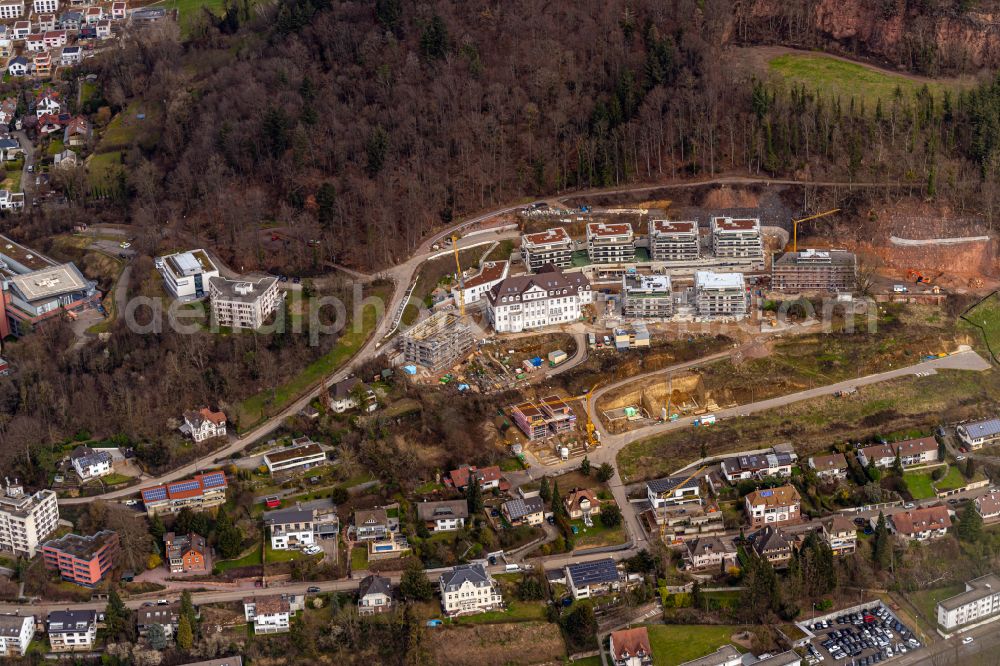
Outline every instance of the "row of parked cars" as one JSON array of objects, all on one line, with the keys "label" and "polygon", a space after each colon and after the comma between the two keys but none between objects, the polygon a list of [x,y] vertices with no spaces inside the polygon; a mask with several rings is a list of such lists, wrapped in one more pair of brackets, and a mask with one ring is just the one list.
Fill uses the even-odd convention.
[{"label": "row of parked cars", "polygon": [[[920,643],[912,634],[909,629],[891,614],[885,607],[880,605],[854,613],[838,616],[832,624],[828,621],[817,622],[811,628],[815,631],[821,631],[832,627],[843,626],[830,631],[820,645],[827,650],[834,662],[852,658],[852,663],[858,666],[868,666],[921,647]],[[807,660],[812,664],[825,660],[819,650],[810,644]]]}]

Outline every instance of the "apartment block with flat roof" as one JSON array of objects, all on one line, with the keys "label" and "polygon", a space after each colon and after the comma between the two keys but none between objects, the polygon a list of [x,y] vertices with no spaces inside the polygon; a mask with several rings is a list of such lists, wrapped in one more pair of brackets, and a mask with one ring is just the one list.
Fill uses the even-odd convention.
[{"label": "apartment block with flat roof", "polygon": [[622,290],[622,305],[624,317],[643,318],[669,318],[674,314],[673,299],[670,277],[665,275],[648,276],[644,275],[627,275],[623,277]]},{"label": "apartment block with flat roof", "polygon": [[627,223],[616,223],[592,222],[587,225],[587,242],[588,256],[593,263],[626,263],[635,261],[635,251],[634,236],[631,224]]},{"label": "apartment block with flat roof", "polygon": [[176,513],[185,507],[195,510],[216,506],[225,502],[227,485],[225,473],[220,470],[196,475],[189,479],[141,489],[140,494],[148,516]]},{"label": "apartment block with flat roof", "polygon": [[1000,578],[995,574],[991,573],[969,581],[965,584],[966,590],[959,594],[941,601],[937,605],[937,619],[939,624],[947,630],[975,622],[981,622],[990,618],[1000,617]]},{"label": "apartment block with flat roof", "polygon": [[221,277],[211,277],[208,281],[212,317],[219,325],[234,328],[244,328],[254,330],[260,328],[277,309],[282,301],[284,292],[279,290],[277,286],[278,281],[276,277],[266,277],[255,280],[251,279],[232,280]]},{"label": "apartment block with flat roof", "polygon": [[473,342],[472,334],[467,323],[454,313],[443,311],[434,314],[405,331],[401,336],[401,345],[405,362],[423,366],[434,372],[450,367],[460,361],[468,354]]},{"label": "apartment block with flat roof", "polygon": [[695,275],[695,303],[698,314],[703,317],[725,317],[742,318],[747,315],[748,299],[744,278],[741,273],[716,273],[708,271],[697,271]]},{"label": "apartment block with flat roof", "polygon": [[801,291],[850,292],[854,290],[856,285],[856,256],[852,253],[842,250],[823,250],[808,249],[798,252],[787,252],[772,260],[772,288],[779,291],[797,292]]},{"label": "apartment block with flat roof", "polygon": [[63,579],[85,587],[95,587],[114,566],[119,549],[119,538],[117,533],[107,530],[103,530],[91,536],[83,536],[70,533],[46,543],[41,547],[46,568],[57,569]]},{"label": "apartment block with flat roof", "polygon": [[650,253],[652,261],[673,262],[687,262],[697,260],[700,255],[699,227],[697,221],[675,221],[663,219],[649,220],[649,231]]},{"label": "apartment block with flat roof", "polygon": [[42,490],[30,495],[25,494],[23,487],[15,480],[13,483],[7,482],[4,494],[0,498],[0,550],[31,558],[38,552],[40,543],[56,529],[59,518],[59,514],[56,494],[50,490]]},{"label": "apartment block with flat roof", "polygon": [[763,244],[759,218],[737,218],[720,216],[711,218],[712,247],[716,257],[746,260],[756,263],[763,262]]},{"label": "apartment block with flat roof", "polygon": [[523,234],[521,238],[521,252],[525,265],[530,272],[535,273],[548,264],[552,264],[558,268],[569,267],[572,263],[572,255],[574,244],[572,239],[564,228],[556,227],[537,233]]},{"label": "apartment block with flat roof", "polygon": [[220,276],[218,269],[203,249],[197,249],[191,251],[174,253],[156,259],[156,264],[163,278],[166,290],[176,298],[182,300],[194,300],[203,298],[209,293],[209,279]]}]

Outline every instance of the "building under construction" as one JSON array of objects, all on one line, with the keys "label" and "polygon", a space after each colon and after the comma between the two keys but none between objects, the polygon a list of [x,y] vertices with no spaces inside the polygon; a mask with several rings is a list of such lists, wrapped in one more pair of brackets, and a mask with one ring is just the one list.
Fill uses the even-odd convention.
[{"label": "building under construction", "polygon": [[542,439],[574,430],[576,417],[571,408],[563,399],[555,395],[543,399],[537,404],[530,401],[515,405],[512,409],[513,420],[531,441]]},{"label": "building under construction", "polygon": [[772,288],[779,291],[813,291],[850,292],[854,290],[856,283],[857,262],[855,254],[842,250],[823,250],[808,249],[798,252],[787,252],[772,261]]},{"label": "building under construction", "polygon": [[420,365],[434,373],[450,367],[462,359],[469,351],[472,345],[472,335],[468,327],[459,316],[450,312],[438,312],[404,332],[401,337],[401,344],[405,362]]}]

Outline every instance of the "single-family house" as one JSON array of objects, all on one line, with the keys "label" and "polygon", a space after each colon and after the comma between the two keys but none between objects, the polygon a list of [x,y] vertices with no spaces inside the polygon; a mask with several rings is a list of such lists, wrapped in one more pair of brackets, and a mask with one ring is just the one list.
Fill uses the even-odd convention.
[{"label": "single-family house", "polygon": [[37,118],[41,118],[46,115],[60,115],[62,107],[59,101],[57,93],[51,92],[46,92],[39,96],[35,103],[35,113]]},{"label": "single-family house", "polygon": [[111,23],[108,19],[101,19],[94,26],[97,39],[105,40],[111,38],[112,34]]},{"label": "single-family house", "polygon": [[186,534],[177,534],[169,532],[163,536],[166,566],[171,573],[188,573],[203,574],[208,573],[212,570],[211,561],[211,553],[206,541],[205,537],[193,532]]},{"label": "single-family house", "polygon": [[41,33],[31,33],[25,37],[25,46],[28,52],[40,52],[44,50],[45,46],[43,36]]},{"label": "single-family house", "polygon": [[184,423],[179,430],[188,435],[196,442],[200,442],[217,437],[226,437],[226,415],[220,411],[213,411],[206,406],[197,411],[185,411],[183,415]]},{"label": "single-family house", "polygon": [[290,628],[291,609],[288,599],[282,595],[273,595],[260,597],[248,597],[243,600],[246,622],[253,622],[254,634],[270,634],[288,632]]},{"label": "single-family house", "polygon": [[[52,64],[50,54],[46,52],[41,52],[33,55],[31,69],[34,76],[40,78],[50,76]],[[51,114],[44,117],[57,117],[61,120],[52,131],[57,131],[62,128],[69,119],[62,120],[62,114],[55,116]]]},{"label": "single-family house", "polygon": [[857,530],[853,522],[845,516],[835,513],[833,516],[822,520],[820,536],[830,547],[835,556],[851,554],[855,552],[857,545]]},{"label": "single-family house", "polygon": [[700,502],[700,481],[696,475],[687,474],[653,480],[646,483],[648,501],[654,509],[690,503]]},{"label": "single-family house", "polygon": [[790,561],[793,551],[793,540],[780,529],[768,525],[748,537],[753,550],[759,557],[766,559],[775,567],[786,565]]},{"label": "single-family house", "polygon": [[813,456],[808,459],[808,466],[815,471],[817,477],[826,480],[835,480],[847,478],[848,465],[846,457],[843,453],[833,453],[835,454]]},{"label": "single-family house", "polygon": [[354,538],[358,541],[379,540],[387,538],[390,532],[389,523],[387,512],[384,508],[376,508],[372,509],[359,509],[354,512]]},{"label": "single-family house", "polygon": [[445,480],[445,484],[461,491],[465,491],[469,483],[470,476],[478,480],[481,490],[485,492],[500,488],[502,481],[502,472],[498,466],[479,468],[473,466],[463,465],[457,469],[451,470]]},{"label": "single-family house", "polygon": [[98,5],[87,7],[84,11],[84,19],[87,25],[95,25],[104,18],[103,8]]},{"label": "single-family house", "polygon": [[1000,520],[1000,490],[993,490],[975,499],[974,502],[976,509],[985,523],[991,523]]},{"label": "single-family house", "polygon": [[960,439],[969,449],[974,450],[978,449],[984,446],[1000,440],[1000,418],[990,418],[982,420],[969,422],[958,425],[956,429],[956,433]]},{"label": "single-family house", "polygon": [[797,458],[794,454],[783,452],[773,452],[768,454],[754,454],[737,456],[725,459],[721,465],[722,471],[726,479],[731,483],[747,479],[771,477],[791,477],[792,467]]},{"label": "single-family house", "polygon": [[614,631],[609,635],[609,650],[613,666],[652,666],[653,660],[651,645],[646,627],[641,626],[633,628]]},{"label": "single-family house", "polygon": [[113,20],[124,20],[127,15],[127,2],[118,0],[112,3],[111,14]]},{"label": "single-family house", "polygon": [[756,490],[746,495],[744,500],[746,513],[751,526],[757,528],[770,524],[789,523],[797,522],[800,517],[801,498],[794,486],[789,485],[773,488]]},{"label": "single-family house", "polygon": [[52,13],[45,13],[37,16],[37,22],[39,31],[43,33],[54,30],[56,30],[56,16]]},{"label": "single-family house", "polygon": [[13,25],[13,36],[15,40],[25,40],[31,32],[31,25],[29,21],[23,20],[18,20]]},{"label": "single-family house", "polygon": [[904,441],[875,445],[859,449],[856,454],[859,463],[864,467],[874,464],[878,468],[887,469],[893,466],[898,457],[903,468],[934,462],[938,460],[938,443],[932,436]]},{"label": "single-family house", "polygon": [[358,615],[366,615],[379,614],[390,611],[393,607],[392,586],[390,579],[377,575],[368,575],[360,582],[358,594]]},{"label": "single-family house", "polygon": [[59,48],[65,46],[67,42],[67,33],[63,30],[55,30],[53,26],[43,33],[42,37],[44,48]]},{"label": "single-family house", "polygon": [[[889,526],[893,532],[907,539],[914,541],[922,541],[945,537],[952,524],[950,513],[946,506],[936,505],[891,514],[888,519]],[[873,523],[878,519],[872,518]]]},{"label": "single-family house", "polygon": [[731,539],[714,536],[706,536],[684,542],[683,558],[688,567],[697,570],[712,570],[719,571],[735,565],[737,558],[737,551]]},{"label": "single-family house", "polygon": [[77,11],[68,11],[61,15],[58,20],[58,24],[61,29],[73,31],[78,31],[83,23],[83,18],[81,13]]},{"label": "single-family house", "polygon": [[140,636],[146,636],[153,625],[159,625],[163,628],[165,636],[170,637],[175,635],[179,620],[179,603],[170,603],[172,604],[143,606],[136,611],[136,619],[137,629]]},{"label": "single-family house", "polygon": [[80,445],[71,452],[70,459],[72,466],[81,480],[86,481],[111,474],[113,470],[113,457],[107,450],[96,450],[88,446]]},{"label": "single-family house", "polygon": [[296,507],[264,513],[264,525],[269,528],[272,550],[286,550],[315,544],[318,540],[334,538],[339,534],[339,520],[334,503],[328,500],[316,500],[312,502],[297,503]]},{"label": "single-family house", "polygon": [[[13,97],[8,97],[0,101],[0,129],[9,127],[14,120],[17,114],[17,99]],[[8,137],[9,140],[17,141]]]},{"label": "single-family house", "polygon": [[11,161],[16,159],[24,152],[16,138],[4,138],[0,140],[0,159],[7,161]]},{"label": "single-family house", "polygon": [[65,652],[88,651],[92,650],[96,639],[97,625],[97,612],[93,610],[59,610],[49,612],[46,621],[46,632],[49,638],[50,648],[53,652]]},{"label": "single-family house", "polygon": [[566,582],[575,600],[595,597],[616,590],[620,587],[622,580],[615,561],[609,557],[603,559],[569,564],[565,568]]},{"label": "single-family house", "polygon": [[539,496],[534,497],[520,498],[516,498],[503,503],[501,510],[502,514],[512,526],[527,525],[535,526],[540,525],[544,522],[544,502]]},{"label": "single-family house", "polygon": [[499,586],[482,564],[455,565],[451,570],[441,574],[439,578],[439,588],[443,610],[450,617],[484,612],[502,607],[503,599]]},{"label": "single-family house", "polygon": [[22,77],[27,75],[29,66],[27,58],[23,56],[16,56],[8,61],[7,72],[13,77]]},{"label": "single-family house", "polygon": [[71,66],[79,63],[82,58],[81,48],[78,46],[66,46],[62,49],[60,57],[62,66]]},{"label": "single-family house", "polygon": [[67,169],[76,167],[79,162],[77,154],[73,151],[69,149],[63,151],[56,154],[53,158],[54,166],[61,169]]},{"label": "single-family house", "polygon": [[16,614],[0,614],[0,657],[21,657],[25,655],[35,634],[35,618],[31,615]]},{"label": "single-family house", "polygon": [[24,206],[24,192],[11,192],[8,190],[0,190],[0,211],[11,210],[21,210]]},{"label": "single-family house", "polygon": [[593,491],[589,489],[576,489],[567,493],[564,499],[564,505],[570,519],[583,519],[587,525],[592,523],[591,516],[600,514],[601,502]]},{"label": "single-family house", "polygon": [[343,413],[347,411],[358,407],[358,402],[355,396],[355,388],[362,383],[358,377],[351,377],[335,383],[331,388],[329,398],[329,406],[335,413]]},{"label": "single-family house", "polygon": [[468,503],[465,499],[440,501],[422,502],[416,505],[418,520],[422,521],[430,532],[437,532],[454,531],[464,528],[466,520],[469,516]]}]

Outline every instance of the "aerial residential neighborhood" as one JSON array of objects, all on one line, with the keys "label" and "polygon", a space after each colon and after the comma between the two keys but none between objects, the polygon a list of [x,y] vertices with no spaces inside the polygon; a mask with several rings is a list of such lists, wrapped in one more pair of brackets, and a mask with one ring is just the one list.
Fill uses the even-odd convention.
[{"label": "aerial residential neighborhood", "polygon": [[0,599],[0,662],[14,666],[280,666],[366,663],[399,666],[989,666],[1000,663],[1000,187],[999,0],[585,2],[0,0]]}]

